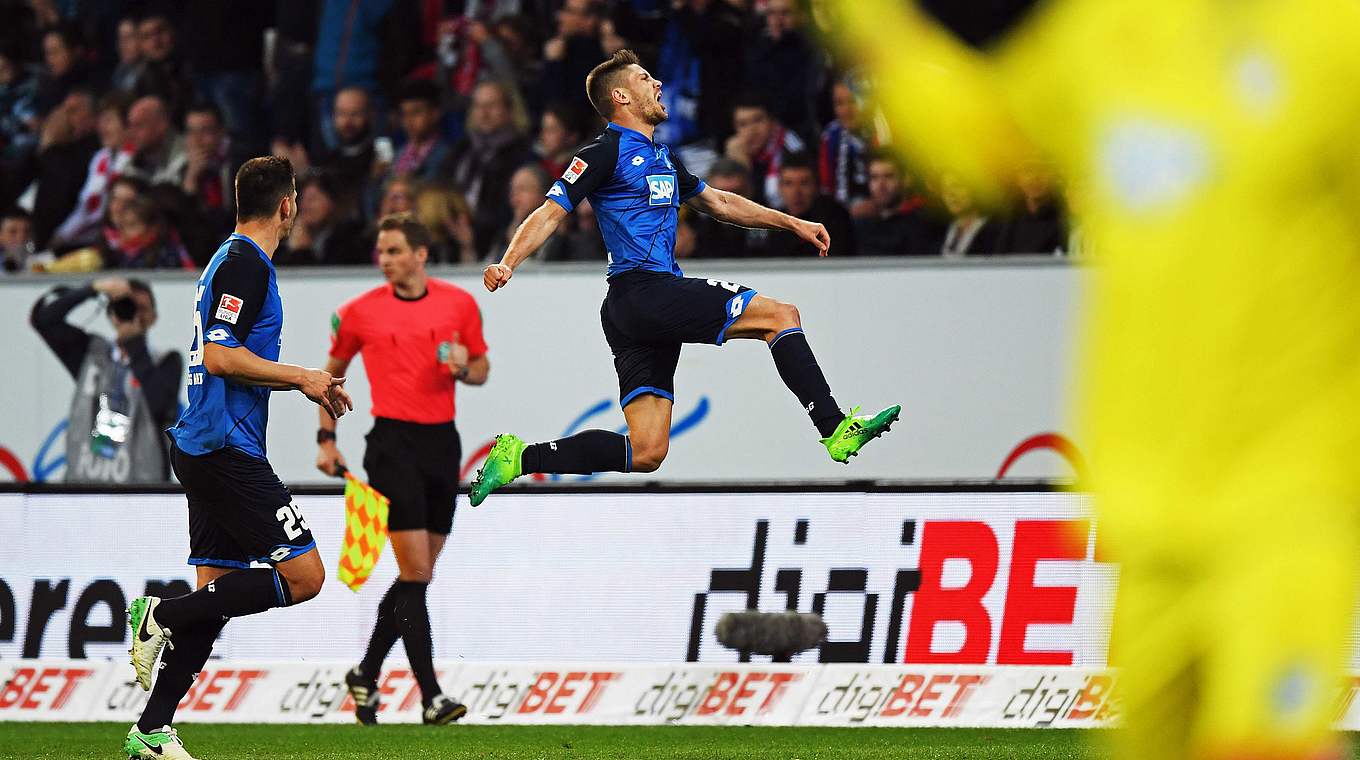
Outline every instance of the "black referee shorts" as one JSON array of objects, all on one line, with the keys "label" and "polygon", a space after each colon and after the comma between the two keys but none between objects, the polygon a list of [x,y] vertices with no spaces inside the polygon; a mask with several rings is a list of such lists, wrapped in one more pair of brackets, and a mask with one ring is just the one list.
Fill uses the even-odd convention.
[{"label": "black referee shorts", "polygon": [[601,308],[601,318],[604,334],[613,354],[620,387],[620,404],[625,407],[637,396],[648,393],[674,401],[674,376],[682,344],[689,343],[723,345],[727,331],[755,296],[757,291],[745,286],[713,280],[678,277],[671,274],[646,271],[629,271],[610,277],[608,291]]},{"label": "black referee shorts", "polygon": [[388,530],[392,531],[421,529],[445,536],[451,532],[461,461],[460,437],[454,423],[422,424],[378,417],[366,438],[364,466],[370,485],[389,499]]},{"label": "black referee shorts", "polygon": [[190,543],[189,564],[229,568],[247,568],[251,562],[278,563],[301,555],[317,546],[306,522],[287,488],[279,479],[267,461],[250,456],[235,448],[225,448],[198,456],[187,454],[171,443],[171,462],[174,473],[187,493]]}]

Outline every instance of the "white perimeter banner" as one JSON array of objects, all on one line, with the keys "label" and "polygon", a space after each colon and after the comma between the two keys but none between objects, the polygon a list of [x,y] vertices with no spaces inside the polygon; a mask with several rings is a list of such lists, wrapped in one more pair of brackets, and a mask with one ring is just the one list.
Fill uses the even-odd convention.
[{"label": "white perimeter banner", "polygon": [[[462,501],[428,595],[437,656],[466,661],[738,662],[738,654],[717,643],[713,630],[722,613],[744,609],[818,611],[829,625],[828,641],[794,662],[1104,666],[1116,568],[1096,560],[1088,497],[1064,493],[837,493],[498,494],[475,510]],[[175,495],[6,495],[0,502],[0,552],[0,658],[123,658],[127,646],[124,610],[130,599],[148,592],[170,597],[191,589],[185,499]],[[379,600],[397,574],[390,548],[358,594],[333,579],[344,527],[341,497],[296,497],[332,577],[316,600],[231,621],[214,651],[225,660],[358,660],[366,645]]]},{"label": "white perimeter banner", "polygon": [[[569,724],[775,725],[914,727],[1089,728],[1117,725],[1121,713],[1117,672],[1097,668],[1013,666],[767,665],[643,665],[632,663],[468,663],[446,660],[435,663],[444,693],[470,707],[464,722],[472,724]],[[349,664],[269,661],[223,662],[211,661],[179,704],[176,723],[352,723],[355,709],[342,681]],[[147,699],[126,662],[54,660],[0,662],[0,721],[136,721]],[[420,695],[411,671],[399,667],[386,670],[380,680],[380,723],[419,723]],[[1360,709],[1355,706],[1358,676],[1337,687],[1334,714],[1338,729],[1360,729]]]},{"label": "white perimeter banner", "polygon": [[[755,340],[685,347],[677,372],[673,440],[665,466],[654,474],[601,476],[665,481],[903,479],[990,479],[1011,455],[1031,440],[1008,474],[1024,478],[1071,477],[1072,466],[1039,436],[1066,432],[1067,348],[1080,269],[1059,264],[965,262],[957,266],[821,260],[766,267],[690,261],[688,275],[741,283],[799,306],[808,336],[840,405],[876,410],[895,402],[904,405],[903,423],[847,467],[830,461],[795,398],[783,387],[766,348]],[[601,267],[528,267],[517,273],[511,287],[492,295],[483,290],[480,269],[451,269],[437,273],[473,293],[482,311],[492,370],[485,387],[458,387],[458,419],[466,472],[495,434],[510,430],[530,440],[552,439],[586,428],[623,429],[612,356],[600,330],[599,306],[607,288]],[[0,374],[0,446],[18,461],[16,474],[0,454],[0,479],[62,480],[65,424],[74,382],[27,322],[32,304],[60,279],[0,279],[0,343],[8,371]],[[338,305],[382,282],[377,271],[280,270],[278,280],[285,311],[281,361],[317,367],[327,358],[331,314]],[[298,393],[279,393],[271,402],[268,444],[271,461],[285,483],[325,480],[314,468],[317,409]],[[188,351],[195,280],[182,275],[151,275],[160,317],[149,336],[152,350]],[[339,423],[339,447],[354,466],[363,461],[364,434],[371,428],[369,388],[361,356],[347,374],[357,410]],[[109,323],[93,300],[72,314],[71,323],[107,335]]]}]

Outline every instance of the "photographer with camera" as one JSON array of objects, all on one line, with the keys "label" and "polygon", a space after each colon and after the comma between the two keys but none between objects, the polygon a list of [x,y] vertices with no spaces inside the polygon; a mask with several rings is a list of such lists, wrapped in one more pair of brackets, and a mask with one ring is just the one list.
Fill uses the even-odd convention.
[{"label": "photographer with camera", "polygon": [[[170,480],[164,429],[174,421],[178,406],[178,393],[184,367],[180,353],[168,351],[153,357],[148,348],[145,334],[158,318],[152,288],[142,280],[112,277],[99,279],[81,288],[58,286],[40,298],[31,311],[30,322],[77,382],[66,431],[66,481],[90,483],[144,483]],[[99,295],[106,299],[106,312],[115,334],[112,341],[68,323],[67,315],[80,304]]]}]

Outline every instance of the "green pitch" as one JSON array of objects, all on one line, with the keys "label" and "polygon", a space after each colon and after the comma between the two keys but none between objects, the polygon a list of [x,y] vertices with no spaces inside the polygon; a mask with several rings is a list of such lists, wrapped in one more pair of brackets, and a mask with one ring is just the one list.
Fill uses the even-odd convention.
[{"label": "green pitch", "polygon": [[[1065,758],[1100,760],[1104,755],[1085,746],[1099,735],[1089,731],[1051,730],[694,727],[662,726],[464,726],[432,727],[405,725],[365,728],[357,726],[235,725],[197,725],[187,722],[177,726],[188,750],[202,760],[239,760],[244,757],[277,760],[330,760],[385,757],[496,760],[601,760],[651,758],[683,758],[687,760],[955,760],[1015,760]],[[119,746],[129,726],[109,723],[0,723],[0,759],[120,760]]]}]

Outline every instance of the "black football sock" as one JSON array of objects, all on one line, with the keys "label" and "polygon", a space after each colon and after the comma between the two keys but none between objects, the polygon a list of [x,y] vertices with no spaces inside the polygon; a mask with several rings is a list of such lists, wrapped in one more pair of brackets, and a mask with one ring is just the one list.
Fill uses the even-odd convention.
[{"label": "black football sock", "polygon": [[170,629],[172,641],[180,629],[217,620],[254,614],[273,608],[287,606],[293,602],[287,581],[274,568],[253,568],[233,571],[214,580],[205,586],[187,595],[161,601],[153,615],[159,625]]},{"label": "black football sock", "polygon": [[593,429],[581,432],[569,437],[549,442],[532,444],[525,448],[521,456],[522,473],[589,474],[600,472],[629,472],[631,468],[631,447],[626,436],[610,431]]},{"label": "black football sock", "polygon": [[770,343],[770,350],[781,379],[799,400],[823,438],[831,436],[844,417],[833,398],[828,384],[801,328],[793,328],[779,333]]},{"label": "black football sock", "polygon": [[441,691],[432,662],[433,652],[432,636],[427,604],[428,583],[398,580],[398,595],[394,605],[394,617],[406,650],[408,659],[422,694],[422,701],[427,707]]},{"label": "black football sock", "polygon": [[359,666],[361,673],[368,678],[376,680],[380,674],[382,665],[396,641],[402,635],[397,624],[394,608],[401,593],[402,580],[395,580],[379,603],[374,627],[366,653]]},{"label": "black football sock", "polygon": [[172,723],[179,702],[187,693],[198,673],[202,670],[210,655],[214,644],[227,621],[220,617],[215,621],[208,621],[173,631],[173,648],[167,646],[163,651],[152,691],[137,723],[137,729],[144,733],[150,733]]}]

